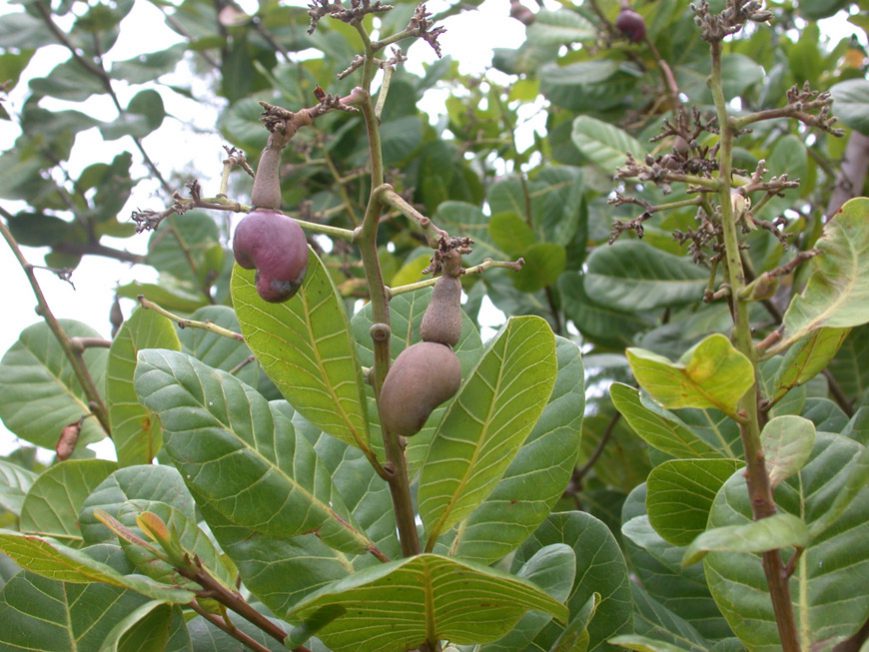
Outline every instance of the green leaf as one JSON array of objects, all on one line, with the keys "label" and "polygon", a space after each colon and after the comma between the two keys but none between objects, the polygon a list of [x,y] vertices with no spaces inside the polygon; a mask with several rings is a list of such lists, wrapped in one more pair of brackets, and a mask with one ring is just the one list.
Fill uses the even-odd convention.
[{"label": "green leaf", "polygon": [[356,359],[356,353],[343,303],[330,276],[318,257],[310,251],[307,271],[302,287],[294,297],[287,302],[276,304],[264,302],[255,291],[254,272],[234,266],[232,281],[232,298],[246,341],[267,374],[294,408],[320,429],[365,451],[369,450],[369,438],[365,400],[360,369]]},{"label": "green leaf", "polygon": [[[574,582],[576,566],[576,554],[567,544],[557,543],[539,549],[516,573],[516,577],[530,582],[543,590],[558,601],[563,603],[567,598]],[[551,614],[538,611],[530,611],[523,616],[512,630],[504,637],[493,643],[476,647],[474,652],[509,652],[527,649],[535,637],[551,619]]]},{"label": "green leaf", "polygon": [[516,288],[524,292],[535,292],[545,287],[554,285],[565,268],[566,264],[566,252],[563,246],[552,243],[538,243],[530,246],[523,254],[524,264],[521,270],[512,276]]},{"label": "green leaf", "polygon": [[159,284],[134,282],[120,286],[116,290],[118,296],[135,299],[141,295],[168,310],[186,313],[190,313],[207,304],[209,299],[201,292],[195,289],[188,283],[181,282],[173,277],[162,276]]},{"label": "green leaf", "polygon": [[133,97],[125,110],[112,123],[105,123],[99,128],[104,140],[114,140],[128,135],[137,138],[143,138],[158,128],[162,123],[166,115],[162,99],[159,93],[152,89],[144,89]]},{"label": "green leaf", "polygon": [[149,601],[131,611],[114,626],[102,642],[101,652],[169,652],[190,650],[190,640],[181,609],[155,601]]},{"label": "green leaf", "polygon": [[[609,174],[613,173],[626,162],[628,153],[641,162],[644,159],[646,152],[642,144],[623,130],[611,124],[586,115],[581,115],[574,120],[571,135],[571,139],[582,155]],[[606,251],[605,247],[595,251]]]},{"label": "green leaf", "polygon": [[489,233],[491,238],[497,246],[512,257],[520,256],[532,245],[537,241],[533,229],[522,219],[517,214],[510,212],[501,212],[493,215],[489,221]]},{"label": "green leaf", "polygon": [[848,398],[853,400],[861,396],[869,387],[869,324],[853,329],[834,358],[830,362],[828,368]]},{"label": "green leaf", "polygon": [[[64,426],[92,413],[86,396],[71,365],[54,335],[44,321],[23,329],[18,340],[7,352],[0,363],[0,416],[7,428],[19,437],[42,447],[53,449]],[[82,356],[97,387],[103,386],[108,351],[99,347],[86,349]],[[95,417],[83,420],[78,446],[104,438],[105,433]],[[69,337],[101,337],[92,328],[79,322],[60,319],[59,323]]]},{"label": "green leaf", "polygon": [[633,431],[649,445],[676,458],[706,458],[723,456],[724,452],[710,445],[674,416],[663,412],[643,403],[638,390],[622,383],[613,383],[610,387],[610,396],[615,407],[627,421]]},{"label": "green leaf", "polygon": [[33,484],[24,501],[19,525],[21,531],[67,540],[74,544],[81,541],[82,536],[78,520],[79,513],[88,495],[109,475],[118,467],[113,461],[91,459],[89,460],[68,460],[51,466],[39,476]]},{"label": "green leaf", "polygon": [[196,515],[194,502],[178,471],[172,466],[147,464],[120,468],[109,476],[88,495],[81,510],[79,520],[85,543],[92,544],[115,541],[115,535],[95,517],[95,511],[100,510],[112,516],[116,516],[121,508],[130,500],[146,500],[170,505],[190,519],[195,519]]},{"label": "green leaf", "polygon": [[0,630],[0,647],[11,650],[29,650],[35,652],[68,652],[72,650],[98,650],[117,623],[130,613],[149,601],[134,592],[99,583],[77,584],[54,581],[30,572],[24,571],[11,578],[0,594],[0,620],[5,624]]},{"label": "green leaf", "polygon": [[721,552],[758,553],[770,550],[792,547],[805,548],[809,541],[809,531],[804,522],[799,518],[790,514],[781,513],[744,525],[725,526],[707,530],[693,541],[688,547],[683,558],[683,564],[694,564],[711,551]]},{"label": "green leaf", "polygon": [[642,388],[664,407],[671,409],[691,407],[696,408],[714,407],[732,416],[736,413],[739,400],[754,383],[754,372],[750,361],[734,347],[726,336],[713,333],[684,354],[676,364],[661,356],[639,348],[629,348],[626,352],[631,369]]},{"label": "green leaf", "polygon": [[833,114],[847,126],[865,135],[869,135],[869,90],[869,80],[856,78],[844,81],[834,85],[829,89],[834,101],[832,109]]},{"label": "green leaf", "polygon": [[567,9],[561,9],[556,11],[548,10],[541,10],[535,16],[535,21],[527,28],[527,42],[546,46],[553,45],[569,45],[584,40],[597,38],[597,32],[594,26],[577,12]]},{"label": "green leaf", "polygon": [[122,574],[109,565],[96,560],[89,556],[85,552],[64,546],[59,543],[33,536],[8,531],[0,530],[0,550],[24,568],[44,577],[58,581],[79,584],[86,584],[97,582],[124,589],[128,589],[154,599],[177,604],[186,604],[195,597],[191,592],[170,586],[160,584],[144,576]]},{"label": "green leaf", "polygon": [[450,555],[481,563],[492,563],[505,556],[523,541],[545,520],[569,481],[573,471],[581,437],[584,400],[583,368],[580,352],[576,344],[558,336],[556,340],[557,375],[555,385],[548,402],[534,428],[493,491],[473,512],[459,523],[455,536],[449,544]]},{"label": "green leaf", "polygon": [[268,136],[268,132],[263,127],[259,119],[262,113],[262,108],[254,98],[243,98],[232,104],[228,109],[223,112],[220,123],[221,132],[229,141],[247,149],[260,150],[265,147]]},{"label": "green leaf", "polygon": [[[256,386],[260,373],[258,364],[253,361],[247,362],[252,355],[250,350],[245,343],[204,329],[194,328],[184,328],[178,334],[183,350],[207,365],[219,369],[230,372],[244,382],[252,386]],[[240,326],[234,311],[230,307],[221,305],[203,306],[190,315],[191,319],[211,323],[236,333],[240,333]]]},{"label": "green leaf", "polygon": [[[617,542],[605,524],[584,511],[553,513],[518,550],[513,561],[514,572],[538,550],[554,543],[567,543],[576,553],[576,576],[567,602],[570,612],[570,622],[580,618],[595,594],[600,595],[595,615],[588,627],[588,652],[608,649],[607,640],[630,626],[632,612],[630,586],[625,561]],[[534,649],[550,650],[565,629],[558,624],[551,621],[534,640]]]},{"label": "green leaf", "polygon": [[847,0],[801,0],[798,6],[800,14],[811,20],[817,20],[831,16],[847,5]]},{"label": "green leaf", "polygon": [[774,488],[782,481],[798,472],[808,460],[814,446],[815,438],[815,425],[810,421],[802,417],[792,415],[776,416],[769,420],[764,427],[761,436],[761,440],[770,484]]},{"label": "green leaf", "polygon": [[634,634],[617,636],[610,640],[610,643],[614,645],[639,652],[685,652],[686,648],[669,642]]},{"label": "green leaf", "polygon": [[770,398],[771,402],[776,402],[792,389],[809,381],[822,371],[836,354],[850,332],[850,329],[821,328],[814,331],[790,347],[777,371],[773,380],[774,389]]},{"label": "green leaf", "polygon": [[[635,635],[647,637],[654,636],[656,641],[676,645],[681,649],[693,652],[705,652],[710,647],[703,637],[691,623],[669,609],[649,594],[644,587],[634,584],[632,590],[635,605],[634,622]],[[619,644],[614,642],[623,638],[610,639],[610,643]]]},{"label": "green leaf", "polygon": [[106,89],[98,78],[86,69],[77,61],[71,59],[58,65],[45,77],[41,77],[31,80],[30,87],[34,93],[54,97],[62,100],[77,101],[87,100],[91,95],[105,93]]},{"label": "green leaf", "polygon": [[117,453],[118,463],[122,466],[150,463],[162,445],[162,434],[155,414],[145,408],[139,403],[133,383],[138,352],[143,349],[158,348],[180,350],[180,343],[173,322],[153,311],[139,308],[124,322],[110,348],[107,374],[106,393],[113,440]]},{"label": "green leaf", "polygon": [[[582,61],[561,67],[554,63],[537,64],[534,68],[540,79],[541,93],[556,106],[578,112],[600,112],[629,104],[632,94],[637,91],[639,71],[630,64],[621,64],[615,60],[602,59],[591,61]],[[551,61],[551,57],[547,56],[547,61]]]},{"label": "green leaf", "polygon": [[201,211],[190,211],[181,216],[173,215],[164,221],[159,229],[153,232],[148,243],[147,262],[160,272],[169,274],[176,278],[190,283],[201,288],[203,283],[214,278],[222,269],[224,255],[217,224],[209,215]]},{"label": "green leaf", "polygon": [[[869,577],[869,489],[864,482],[858,492],[848,488],[850,473],[842,471],[865,454],[862,446],[844,437],[818,432],[810,461],[798,473],[779,485],[774,494],[780,515],[802,520],[804,524],[790,531],[795,540],[803,540],[806,525],[812,536],[796,564],[789,582],[794,612],[804,648],[842,640],[855,633],[869,617],[869,594],[847,588],[862,585]],[[781,648],[765,576],[759,555],[746,553],[710,552],[704,562],[710,590],[725,618],[746,647],[766,652]],[[752,511],[744,477],[738,472],[728,480],[719,492],[710,514],[709,527],[743,527],[764,521],[752,521]],[[826,516],[835,507],[836,512],[831,520]],[[782,545],[782,540],[774,540],[769,545]],[[840,502],[839,496],[847,493],[847,499]],[[747,542],[748,546],[757,549],[758,545]]]},{"label": "green leaf", "polygon": [[126,81],[135,84],[152,81],[164,74],[173,71],[184,56],[188,46],[182,42],[164,49],[140,55],[131,59],[112,63],[110,74],[113,78]]},{"label": "green leaf", "polygon": [[668,542],[680,546],[688,545],[706,529],[709,511],[720,487],[742,465],[738,460],[722,459],[678,459],[666,461],[654,468],[648,477],[646,501],[649,521],[659,535]]},{"label": "green leaf", "polygon": [[422,554],[413,557],[383,564],[359,572],[324,588],[302,601],[287,617],[294,622],[313,620],[321,610],[333,610],[340,615],[316,632],[317,637],[335,652],[387,649],[412,649],[429,640],[447,639],[454,643],[465,644],[495,640],[509,631],[524,612],[531,609],[547,612],[563,623],[567,616],[567,608],[529,582],[490,568],[432,554]]},{"label": "green leaf", "polygon": [[721,615],[709,592],[702,566],[698,565],[683,567],[681,563],[685,548],[673,545],[665,541],[652,527],[645,512],[646,493],[644,485],[639,485],[624,502],[621,529],[623,543],[632,569],[648,595],[638,596],[634,588],[635,604],[640,596],[644,600],[637,606],[639,613],[635,613],[635,632],[647,635],[654,634],[659,639],[662,635],[659,629],[653,625],[652,629],[643,628],[643,622],[648,617],[642,603],[652,598],[663,609],[667,610],[666,614],[656,613],[655,621],[665,619],[670,626],[665,630],[673,633],[679,631],[688,638],[693,639],[689,631],[684,631],[675,620],[682,619],[683,623],[711,641],[734,635]]},{"label": "green leaf", "polygon": [[832,504],[810,525],[810,534],[814,537],[818,537],[837,521],[854,500],[869,484],[869,447],[864,446],[862,450],[851,458],[844,466],[839,468],[838,472],[841,477],[841,483]]},{"label": "green leaf", "polygon": [[596,612],[601,600],[600,594],[594,593],[586,602],[557,639],[550,649],[551,652],[584,652],[588,650],[590,639],[588,626]]},{"label": "green leaf", "polygon": [[153,349],[140,352],[135,383],[141,401],[150,409],[158,412],[164,431],[165,447],[176,466],[201,499],[232,522],[270,536],[289,536],[316,531],[324,541],[341,549],[363,551],[374,544],[356,528],[328,480],[317,477],[315,455],[305,440],[294,435],[291,423],[254,390],[227,373],[206,366],[183,353]]},{"label": "green leaf", "polygon": [[674,306],[699,301],[708,282],[708,272],[684,258],[661,251],[641,241],[623,241],[608,247],[597,248],[588,258],[585,279],[585,288],[591,299],[602,305],[624,311],[639,311]]},{"label": "green leaf", "polygon": [[652,322],[645,317],[632,312],[627,312],[614,309],[609,306],[596,303],[589,298],[584,287],[584,275],[567,271],[558,279],[558,288],[562,298],[562,303],[565,313],[573,322],[584,338],[597,343],[620,348],[633,342],[637,333],[650,327]]},{"label": "green leaf", "polygon": [[793,299],[784,316],[782,340],[773,350],[781,351],[809,333],[821,327],[846,328],[860,325],[869,321],[869,220],[869,198],[859,197],[847,202],[825,226],[824,233],[816,244],[819,254],[810,261],[811,272],[804,291]]},{"label": "green leaf", "polygon": [[46,44],[52,42],[53,36],[43,20],[26,12],[11,12],[4,15],[4,19],[0,25],[0,48],[7,49],[16,49],[20,50],[41,48]]},{"label": "green leaf", "polygon": [[540,416],[552,391],[556,375],[555,341],[549,325],[539,317],[517,317],[510,320],[486,352],[471,376],[466,380],[438,428],[422,473],[418,492],[419,512],[426,529],[430,549],[439,536],[472,512],[493,490]]},{"label": "green leaf", "polygon": [[21,512],[23,500],[37,477],[36,473],[9,461],[0,459],[0,509],[8,511],[18,516]]}]

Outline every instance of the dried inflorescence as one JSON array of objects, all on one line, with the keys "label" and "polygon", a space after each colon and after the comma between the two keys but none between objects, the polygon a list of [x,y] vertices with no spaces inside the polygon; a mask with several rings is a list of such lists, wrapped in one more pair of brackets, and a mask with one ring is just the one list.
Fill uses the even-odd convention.
[{"label": "dried inflorescence", "polygon": [[708,0],[703,0],[698,4],[691,4],[690,6],[695,15],[695,23],[700,27],[702,38],[708,42],[720,42],[727,36],[739,32],[747,22],[768,22],[772,17],[772,13],[764,8],[762,0],[728,0],[723,10],[717,14],[712,13]]},{"label": "dried inflorescence", "polygon": [[308,14],[310,18],[310,23],[307,33],[312,34],[323,17],[328,16],[350,24],[359,24],[367,14],[385,13],[392,9],[392,5],[386,5],[377,0],[373,3],[369,0],[351,0],[349,9],[338,0],[331,2],[327,0],[314,0],[308,7]]},{"label": "dried inflorescence", "polygon": [[434,50],[438,57],[442,56],[440,45],[438,39],[447,29],[441,26],[433,28],[433,21],[430,20],[431,14],[426,11],[426,5],[423,3],[418,6],[415,11],[407,26],[407,30],[420,38],[429,44]]}]

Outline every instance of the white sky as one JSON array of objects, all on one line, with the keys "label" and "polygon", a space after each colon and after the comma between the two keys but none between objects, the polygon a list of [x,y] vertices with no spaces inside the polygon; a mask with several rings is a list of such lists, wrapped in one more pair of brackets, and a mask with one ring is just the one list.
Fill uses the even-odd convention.
[{"label": "white sky", "polygon": [[[210,181],[200,174],[206,193],[211,192],[221,168],[223,140],[216,131],[207,133],[219,118],[217,110],[185,99],[157,85],[169,116],[158,130],[144,139],[144,147],[162,171],[183,171],[195,159],[197,170],[214,175]],[[107,338],[110,333],[108,314],[116,285],[136,280],[154,280],[153,271],[144,266],[131,266],[110,259],[86,256],[72,275],[76,290],[47,271],[37,271],[40,284],[55,315],[88,323]],[[444,54],[458,60],[463,73],[480,73],[490,65],[493,47],[517,47],[524,40],[524,26],[509,17],[509,0],[486,0],[478,10],[444,20],[447,31],[440,40]],[[34,312],[35,300],[26,278],[6,245],[0,241],[0,278],[4,279],[2,296],[5,318],[0,321],[0,357],[16,341],[21,329],[40,320]],[[182,39],[165,25],[162,15],[151,3],[137,2],[122,24],[120,39],[105,58],[106,65],[171,45]],[[74,178],[89,164],[99,161],[109,162],[118,152],[128,149],[134,153],[133,175],[147,177],[147,171],[138,161],[139,156],[129,138],[104,143],[95,128],[79,134],[67,169]],[[28,79],[48,74],[54,66],[68,58],[68,52],[59,45],[41,49],[31,61],[5,105],[10,112],[17,112],[25,99]],[[125,220],[134,208],[162,208],[166,202],[155,181],[139,184],[118,219]],[[107,97],[80,104],[47,99],[40,104],[48,109],[75,108],[101,120],[112,120],[117,114]],[[426,43],[416,43],[409,49],[407,68],[419,74],[423,62],[432,62],[436,56]],[[142,253],[146,248],[148,233],[125,240],[102,239],[105,244]],[[12,122],[0,121],[0,152],[9,149],[20,131]],[[0,422],[0,455],[6,454],[21,444]],[[116,91],[123,106],[143,87],[116,83]],[[34,264],[42,264],[45,250],[24,247],[25,256]],[[96,445],[100,457],[115,457],[110,441]],[[23,204],[1,199],[3,207],[13,213],[23,208]],[[429,10],[435,14],[448,4],[437,0],[428,3]],[[190,77],[175,76],[178,85],[190,85]],[[186,123],[193,123],[205,133],[192,133]],[[124,313],[128,317],[133,303],[124,303]],[[7,4],[0,15],[18,9]],[[241,0],[244,7],[257,6],[252,1]],[[170,84],[174,77],[166,75],[160,80]],[[204,96],[205,88],[193,89]],[[294,5],[305,6],[306,2],[290,2]]]}]

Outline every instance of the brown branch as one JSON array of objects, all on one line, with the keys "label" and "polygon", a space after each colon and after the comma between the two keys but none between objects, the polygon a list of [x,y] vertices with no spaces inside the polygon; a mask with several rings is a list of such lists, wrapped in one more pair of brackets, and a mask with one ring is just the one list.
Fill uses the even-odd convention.
[{"label": "brown branch", "polygon": [[134,264],[144,264],[146,261],[146,256],[123,250],[116,249],[103,245],[98,242],[81,243],[69,242],[61,242],[56,244],[52,245],[52,249],[57,252],[75,255],[94,255],[113,259]]},{"label": "brown branch", "polygon": [[17,242],[4,222],[0,220],[0,233],[6,241],[27,277],[37,301],[36,311],[44,320],[62,348],[88,400],[90,408],[108,436],[111,437],[111,428],[107,409],[102,397],[78,349],[74,346],[66,332],[52,312],[37,280],[34,271],[34,266],[29,263],[24,256]]},{"label": "brown branch", "polygon": [[581,490],[584,478],[591,470],[603,453],[606,446],[613,435],[615,428],[621,417],[620,413],[616,411],[606,427],[593,453],[582,467],[574,470],[571,482],[576,491]]},{"label": "brown branch", "polygon": [[[216,600],[242,617],[282,644],[287,635],[284,630],[250,605],[239,592],[228,588],[211,575],[209,571],[203,566],[200,559],[194,556],[186,567],[176,567],[176,571],[182,576],[195,582],[203,588],[209,598]],[[304,652],[307,648],[301,647],[296,647],[295,652]]]},{"label": "brown branch", "polygon": [[237,640],[247,647],[255,652],[269,652],[269,648],[261,644],[244,632],[236,627],[230,622],[218,616],[207,611],[203,608],[195,600],[187,605],[206,620],[216,627]]},{"label": "brown branch", "polygon": [[243,342],[244,338],[242,334],[222,327],[209,321],[198,321],[182,317],[169,311],[144,297],[143,295],[139,295],[137,299],[140,305],[145,309],[149,309],[177,323],[180,328],[195,328],[205,330],[221,336]]}]

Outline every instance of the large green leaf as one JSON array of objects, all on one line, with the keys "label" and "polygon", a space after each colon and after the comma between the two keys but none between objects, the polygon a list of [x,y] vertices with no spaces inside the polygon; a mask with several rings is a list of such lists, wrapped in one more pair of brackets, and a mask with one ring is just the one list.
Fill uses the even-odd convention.
[{"label": "large green leaf", "polygon": [[[91,413],[86,396],[58,341],[45,323],[39,322],[22,331],[17,342],[9,349],[0,362],[0,416],[7,428],[19,437],[40,446],[53,449],[65,425],[74,422]],[[82,356],[97,387],[103,387],[108,352],[101,348],[88,348]],[[96,418],[86,418],[82,423],[78,446],[103,438],[105,433]],[[70,320],[60,320],[60,324],[69,337],[101,337],[90,326]]]},{"label": "large green leaf", "polygon": [[292,406],[310,421],[324,431],[364,450],[369,449],[366,407],[361,374],[342,301],[327,271],[318,257],[310,251],[306,276],[299,292],[287,302],[275,304],[263,301],[255,291],[253,270],[245,270],[235,265],[231,284],[233,301],[246,341],[265,371]]},{"label": "large green leaf", "polygon": [[699,301],[708,282],[708,272],[684,258],[667,253],[640,241],[622,241],[611,246],[596,249],[588,259],[585,280],[585,290],[596,303],[619,310],[638,311],[667,307]]},{"label": "large green leaf", "polygon": [[23,501],[30,488],[37,477],[36,473],[9,461],[0,459],[0,509],[6,510],[16,515],[20,515]]},{"label": "large green leaf", "polygon": [[[701,565],[681,566],[685,548],[668,543],[653,528],[646,513],[646,485],[639,485],[629,496],[623,505],[621,530],[623,544],[632,569],[646,592],[663,607],[685,621],[707,639],[713,641],[734,636],[711,597]],[[635,624],[637,633],[651,633],[640,626],[643,619],[635,613]],[[637,605],[641,614],[645,611]],[[671,631],[679,630],[675,626]]]},{"label": "large green leaf", "polygon": [[[855,491],[847,488],[850,474],[842,470],[855,462],[864,450],[860,444],[838,435],[818,433],[811,459],[796,475],[781,483],[774,493],[780,514],[802,519],[813,535],[796,563],[790,582],[790,591],[803,649],[809,649],[817,644],[829,645],[855,633],[869,617],[869,593],[852,589],[869,581],[869,491],[867,474],[863,473]],[[713,552],[706,556],[704,563],[711,593],[734,631],[749,648],[762,651],[779,649],[779,639],[765,577],[758,554]],[[710,528],[745,526],[753,523],[744,477],[737,472],[725,484],[716,497],[709,519]],[[829,520],[826,515],[835,508],[838,518],[820,528],[816,524]],[[843,492],[849,498],[843,503],[837,499]]]},{"label": "large green leaf", "polygon": [[106,393],[113,440],[117,453],[118,463],[122,466],[150,463],[162,445],[162,433],[155,415],[139,403],[133,384],[137,355],[140,350],[152,348],[180,350],[180,343],[173,323],[165,317],[151,310],[138,309],[123,324],[110,348],[106,384]]},{"label": "large green leaf", "polygon": [[637,333],[650,327],[652,322],[644,316],[633,312],[618,310],[591,300],[584,287],[584,275],[573,272],[566,272],[558,279],[558,288],[562,298],[562,307],[566,315],[586,339],[609,346],[620,348],[632,343]]},{"label": "large green leaf", "polygon": [[114,541],[115,537],[95,516],[96,510],[101,510],[111,515],[116,515],[122,506],[130,500],[147,500],[171,505],[189,518],[195,518],[195,508],[193,499],[187,489],[179,472],[172,466],[147,464],[136,466],[124,467],[111,474],[88,495],[81,509],[79,520],[82,534],[86,543],[91,544]]},{"label": "large green leaf", "polygon": [[183,57],[187,48],[183,42],[178,44],[146,54],[138,56],[128,60],[113,62],[110,73],[113,78],[125,80],[130,83],[142,83],[154,80],[164,73],[171,72]]},{"label": "large green leaf", "polygon": [[674,416],[652,406],[644,404],[638,390],[622,383],[613,383],[610,387],[610,396],[613,403],[635,433],[651,446],[674,457],[681,458],[709,458],[722,456],[723,452],[709,444]]},{"label": "large green leaf", "polygon": [[833,113],[846,125],[865,135],[869,135],[869,110],[867,106],[869,102],[869,80],[857,78],[843,81],[829,88],[834,100]]},{"label": "large green leaf", "polygon": [[846,328],[860,325],[869,321],[869,217],[869,198],[859,197],[845,203],[837,214],[825,226],[824,235],[815,243],[819,253],[810,263],[811,272],[803,293],[794,298],[784,316],[782,340],[774,349],[782,350],[814,330],[823,327]]},{"label": "large green leaf", "polygon": [[829,369],[836,381],[849,399],[855,399],[863,395],[869,387],[869,325],[865,325],[852,330],[837,354],[829,364]]},{"label": "large green leaf", "polygon": [[180,607],[163,604],[158,601],[150,601],[131,611],[114,626],[103,641],[100,652],[191,652],[191,642],[182,611]]},{"label": "large green leaf", "polygon": [[664,462],[653,469],[648,478],[646,499],[649,521],[654,528],[665,540],[676,545],[687,545],[706,529],[709,511],[716,494],[722,485],[741,465],[737,460],[721,459],[695,459],[681,460],[677,459]]},{"label": "large green leaf", "polygon": [[794,344],[787,352],[773,379],[773,390],[769,400],[774,402],[779,400],[789,391],[795,387],[806,383],[823,370],[838,351],[851,329],[821,328],[814,331]]},{"label": "large green leaf", "polygon": [[88,495],[108,476],[118,467],[113,461],[91,459],[89,460],[68,460],[50,467],[37,478],[24,500],[19,526],[22,531],[61,539],[71,544],[81,543],[82,536],[79,521],[79,513]]},{"label": "large green leaf", "polygon": [[745,356],[735,349],[728,338],[721,334],[712,334],[684,354],[676,364],[663,357],[643,349],[629,348],[626,353],[632,370],[640,386],[665,408],[716,408],[731,416],[735,415],[738,402],[754,383],[754,370],[751,363]]},{"label": "large green leaf", "polygon": [[108,564],[93,558],[85,552],[70,548],[54,541],[20,533],[0,530],[0,551],[7,555],[23,568],[50,579],[77,584],[86,584],[97,582],[124,589],[128,589],[157,600],[184,605],[195,597],[189,591],[156,582],[143,576],[120,573]]},{"label": "large green leaf", "polygon": [[546,518],[571,478],[579,448],[584,402],[583,366],[579,349],[574,342],[558,337],[556,341],[557,375],[554,389],[543,412],[526,441],[491,494],[469,515],[458,524],[452,541],[446,540],[451,555],[482,563],[492,563],[505,556],[529,536]]},{"label": "large green leaf", "polygon": [[353,526],[351,517],[334,491],[329,479],[318,474],[316,456],[307,441],[295,435],[291,421],[254,390],[226,372],[210,368],[183,353],[153,349],[140,352],[135,381],[140,400],[152,410],[159,410],[167,451],[185,479],[205,502],[232,522],[270,536],[288,536],[316,531],[325,542],[340,548],[359,551],[374,546],[365,534]]},{"label": "large green leaf", "polygon": [[639,71],[633,66],[610,59],[600,59],[591,61],[582,61],[562,66],[552,63],[536,66],[543,95],[555,105],[578,112],[603,111],[627,104],[631,98],[631,94],[637,91]]},{"label": "large green leaf", "polygon": [[412,649],[428,641],[444,639],[460,644],[495,640],[509,631],[525,611],[533,609],[547,612],[563,623],[566,619],[568,608],[529,582],[490,568],[432,554],[424,554],[366,569],[326,587],[305,599],[287,616],[293,622],[315,620],[329,610],[338,615],[315,634],[335,652]]},{"label": "large green leaf", "polygon": [[555,341],[548,324],[539,317],[518,317],[510,320],[484,355],[474,372],[466,381],[439,426],[422,472],[418,494],[419,510],[428,538],[427,549],[431,549],[439,536],[466,517],[492,492],[540,416],[553,389],[556,375]]},{"label": "large green leaf", "polygon": [[99,583],[77,584],[55,581],[30,572],[20,572],[7,583],[0,595],[0,621],[4,622],[0,630],[0,646],[8,650],[29,650],[35,652],[69,652],[73,650],[98,650],[120,621],[129,614],[150,601],[132,591]]},{"label": "large green leaf", "polygon": [[[635,584],[631,586],[636,610],[634,614],[634,634],[622,635],[609,640],[614,644],[631,649],[655,652],[665,649],[661,643],[672,645],[675,650],[694,652],[705,652],[709,646],[700,633],[687,621],[664,606],[639,585]],[[652,643],[646,644],[650,638]]]},{"label": "large green leaf", "polygon": [[[631,604],[630,583],[624,558],[617,542],[605,524],[584,511],[553,513],[518,550],[513,561],[513,570],[517,570],[541,548],[556,543],[567,543],[576,553],[576,576],[567,602],[570,612],[570,622],[581,617],[589,601],[596,593],[600,596],[594,617],[588,627],[588,652],[613,649],[607,642],[609,638],[626,630],[631,620]],[[564,631],[564,627],[551,621],[535,639],[531,649],[549,650]]]},{"label": "large green leaf", "polygon": [[[619,127],[586,115],[581,115],[574,120],[571,135],[572,142],[582,154],[608,174],[612,174],[627,161],[627,154],[631,154],[636,160],[643,160],[646,152],[642,144]],[[602,251],[606,248],[595,250]]]},{"label": "large green leaf", "polygon": [[536,14],[534,22],[527,29],[527,39],[529,43],[544,45],[569,45],[585,39],[594,39],[598,36],[595,27],[578,13],[568,9],[561,9],[556,11],[542,10]]},{"label": "large green leaf", "polygon": [[[569,595],[575,577],[576,563],[576,556],[572,548],[566,544],[556,543],[540,549],[516,571],[516,576],[531,582],[544,590],[551,596],[560,602],[564,602]],[[504,637],[493,643],[476,647],[474,652],[511,652],[515,650],[527,649],[535,637],[552,618],[548,612],[530,611],[523,616],[512,630]]]}]

